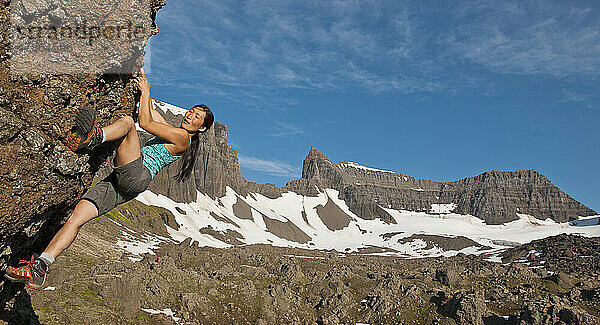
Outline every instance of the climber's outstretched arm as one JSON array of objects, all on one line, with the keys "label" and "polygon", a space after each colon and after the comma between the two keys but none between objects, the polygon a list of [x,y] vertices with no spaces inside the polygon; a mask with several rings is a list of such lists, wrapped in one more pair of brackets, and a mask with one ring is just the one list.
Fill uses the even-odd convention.
[{"label": "climber's outstretched arm", "polygon": [[181,152],[186,149],[189,143],[189,138],[187,133],[188,132],[181,128],[176,128],[166,123],[154,119],[151,112],[150,85],[144,72],[143,69],[140,69],[140,74],[137,79],[139,90],[140,88],[141,93],[138,116],[139,124],[142,128],[148,132],[166,140],[176,145]]}]

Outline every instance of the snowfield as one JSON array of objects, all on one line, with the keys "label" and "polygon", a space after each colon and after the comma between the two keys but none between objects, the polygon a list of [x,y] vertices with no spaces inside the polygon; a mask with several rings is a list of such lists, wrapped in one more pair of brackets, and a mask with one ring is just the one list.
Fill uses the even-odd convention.
[{"label": "snowfield", "polygon": [[[452,213],[457,207],[456,203],[442,204],[431,204],[429,212],[416,212],[381,207],[393,217],[396,223],[390,224],[378,219],[372,220],[361,219],[351,212],[343,200],[338,199],[338,191],[331,189],[320,190],[317,197],[306,197],[289,191],[275,200],[255,193],[242,197],[228,186],[225,196],[213,199],[197,191],[197,201],[190,203],[178,203],[164,196],[148,191],[141,193],[136,199],[145,204],[162,207],[170,211],[179,225],[178,230],[166,226],[171,239],[148,233],[138,234],[125,227],[116,245],[133,255],[129,258],[133,261],[141,259],[140,254],[150,253],[164,242],[170,241],[181,242],[189,237],[200,246],[229,247],[232,243],[261,244],[311,249],[336,250],[343,253],[355,253],[402,256],[408,258],[450,256],[460,253],[471,254],[485,254],[487,259],[498,261],[498,252],[512,246],[563,233],[590,236],[600,236],[600,216],[584,217],[570,223],[557,223],[551,219],[540,220],[526,214],[517,214],[520,219],[500,225],[489,225],[477,217]],[[345,161],[336,165],[346,169],[352,168],[368,172],[397,174],[393,172],[367,167],[351,161]],[[166,103],[152,101],[156,109],[182,116],[188,110]],[[408,180],[407,176],[398,173],[398,178]],[[421,188],[410,189],[419,192],[426,191]]]},{"label": "snowfield", "polygon": [[[225,196],[215,199],[198,192],[196,203],[178,203],[164,196],[148,191],[141,193],[136,199],[145,204],[163,207],[171,212],[179,225],[179,230],[166,226],[172,241],[180,242],[189,237],[200,246],[231,247],[228,243],[200,230],[204,228],[221,234],[236,233],[243,244],[260,244],[311,249],[336,250],[343,253],[355,253],[370,249],[367,254],[400,256],[408,258],[450,256],[460,253],[471,254],[486,254],[490,260],[498,260],[495,254],[511,245],[522,244],[538,239],[563,233],[590,236],[600,236],[599,216],[585,217],[570,223],[557,223],[550,219],[540,220],[528,215],[518,214],[519,219],[502,225],[489,225],[477,217],[452,213],[456,204],[432,205],[429,213],[382,208],[395,219],[396,224],[388,224],[378,219],[372,220],[361,219],[351,212],[343,200],[338,199],[338,191],[331,189],[323,190],[317,197],[306,197],[289,191],[275,200],[255,193],[243,197],[228,187]],[[145,234],[141,238],[134,238],[125,230],[117,245],[130,252],[136,254],[150,252],[168,239]],[[445,249],[419,238],[410,241],[402,240],[414,235],[437,235],[447,237],[466,237],[477,244],[457,250]],[[326,205],[329,200],[350,218],[348,225],[338,230],[330,230],[319,214],[317,209]],[[306,242],[300,242],[280,237],[268,230],[267,222],[291,226],[295,232],[301,231],[311,239]],[[234,206],[239,200],[250,206],[251,214],[245,218],[234,214]]]}]

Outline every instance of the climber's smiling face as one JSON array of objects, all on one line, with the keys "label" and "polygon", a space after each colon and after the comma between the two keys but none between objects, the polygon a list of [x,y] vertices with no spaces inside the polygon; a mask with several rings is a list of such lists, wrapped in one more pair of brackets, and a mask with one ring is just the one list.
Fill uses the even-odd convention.
[{"label": "climber's smiling face", "polygon": [[206,113],[202,108],[198,107],[194,107],[186,112],[180,126],[190,132],[195,132],[203,128],[204,120]]}]

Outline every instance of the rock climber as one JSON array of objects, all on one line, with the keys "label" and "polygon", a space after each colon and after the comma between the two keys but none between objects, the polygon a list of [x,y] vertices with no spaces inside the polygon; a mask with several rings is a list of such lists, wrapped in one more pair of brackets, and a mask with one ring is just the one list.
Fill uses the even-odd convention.
[{"label": "rock climber", "polygon": [[94,108],[82,108],[78,113],[71,133],[67,138],[67,147],[76,152],[89,150],[106,141],[117,141],[116,153],[112,163],[114,167],[110,175],[88,190],[80,199],[66,222],[56,234],[41,255],[34,254],[29,261],[21,259],[19,267],[8,267],[5,277],[12,281],[25,283],[29,288],[43,289],[49,267],[62,252],[71,245],[83,225],[95,217],[101,216],[115,207],[134,198],[140,193],[146,190],[150,182],[161,169],[178,159],[182,159],[181,169],[176,177],[180,181],[189,177],[193,170],[199,145],[199,135],[207,131],[214,123],[214,115],[206,105],[196,105],[187,111],[179,127],[170,126],[161,115],[151,107],[150,84],[142,68],[136,80],[141,93],[138,114],[139,126],[155,136],[140,148],[135,122],[131,116],[126,116],[107,126],[102,128],[95,124],[96,112]]}]

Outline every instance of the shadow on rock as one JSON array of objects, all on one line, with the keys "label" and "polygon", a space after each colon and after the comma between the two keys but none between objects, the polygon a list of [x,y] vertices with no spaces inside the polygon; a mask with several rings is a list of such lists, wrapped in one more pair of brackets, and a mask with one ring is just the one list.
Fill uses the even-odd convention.
[{"label": "shadow on rock", "polygon": [[16,288],[21,287],[21,291],[10,301],[5,305],[3,310],[0,314],[0,319],[12,325],[33,325],[40,324],[39,319],[34,310],[31,301],[31,297],[21,284],[16,284],[11,286]]}]

